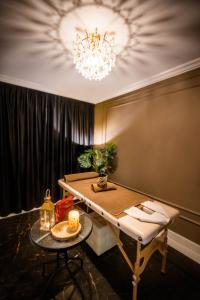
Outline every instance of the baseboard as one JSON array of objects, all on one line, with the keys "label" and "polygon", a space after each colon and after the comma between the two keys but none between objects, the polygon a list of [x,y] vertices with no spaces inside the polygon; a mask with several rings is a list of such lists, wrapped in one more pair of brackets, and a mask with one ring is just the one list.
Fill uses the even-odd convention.
[{"label": "baseboard", "polygon": [[194,261],[200,264],[200,245],[199,245],[192,241],[178,234],[173,231],[169,230],[168,233],[168,245],[180,252]]},{"label": "baseboard", "polygon": [[10,213],[9,215],[5,216],[4,217],[0,216],[0,220],[3,219],[9,218],[15,216],[28,213],[33,211],[36,210],[40,209],[40,207],[36,207],[38,208],[34,208],[32,209],[27,211],[23,210],[19,213]]}]

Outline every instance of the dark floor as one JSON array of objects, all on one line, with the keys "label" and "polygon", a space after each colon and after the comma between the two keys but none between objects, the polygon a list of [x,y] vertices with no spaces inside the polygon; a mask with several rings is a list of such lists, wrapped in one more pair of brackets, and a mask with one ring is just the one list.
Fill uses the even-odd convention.
[{"label": "dark floor", "polygon": [[[29,231],[31,226],[38,217],[38,211],[37,211],[0,220],[0,300],[6,299],[27,300],[37,299],[41,292],[47,279],[43,278],[41,272],[41,267],[42,263],[50,258],[53,254],[44,251],[32,244],[29,239]],[[132,296],[132,292],[131,273],[116,247],[99,257],[91,250],[87,244],[83,244],[82,247],[78,247],[71,250],[71,256],[77,253],[84,259],[84,271],[79,272],[76,276],[84,294],[86,300],[92,299],[93,300],[129,300]],[[200,299],[200,266],[169,247],[167,269],[167,273],[163,276],[160,272],[160,265],[161,259],[159,254],[155,253],[149,262],[141,278],[138,293],[138,300],[145,299],[145,300],[184,299]],[[65,299],[77,300],[81,298],[78,292],[68,280],[69,279],[66,269],[63,272],[59,273],[51,287],[51,292],[57,295],[54,299],[58,300]],[[128,252],[133,254],[134,248],[134,242],[123,234],[121,237]],[[46,297],[46,299],[51,299],[51,297]]]}]

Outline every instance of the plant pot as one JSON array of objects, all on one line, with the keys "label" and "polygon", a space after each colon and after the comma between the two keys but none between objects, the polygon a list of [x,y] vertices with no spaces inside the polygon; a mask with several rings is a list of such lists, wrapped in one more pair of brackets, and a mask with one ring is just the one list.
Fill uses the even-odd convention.
[{"label": "plant pot", "polygon": [[106,176],[101,176],[98,178],[97,185],[101,188],[106,188],[107,185],[108,175],[104,175]]}]

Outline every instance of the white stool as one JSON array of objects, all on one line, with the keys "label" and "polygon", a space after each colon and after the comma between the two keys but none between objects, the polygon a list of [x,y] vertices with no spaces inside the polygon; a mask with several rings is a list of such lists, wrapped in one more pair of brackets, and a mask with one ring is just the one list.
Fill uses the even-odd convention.
[{"label": "white stool", "polygon": [[[87,243],[93,250],[98,256],[102,254],[116,245],[116,241],[115,240],[112,232],[109,226],[106,222],[101,216],[94,212],[93,212],[88,216],[90,216],[93,223],[93,229],[91,234],[87,240],[86,241]],[[119,231],[116,227],[116,231],[119,236]]]}]

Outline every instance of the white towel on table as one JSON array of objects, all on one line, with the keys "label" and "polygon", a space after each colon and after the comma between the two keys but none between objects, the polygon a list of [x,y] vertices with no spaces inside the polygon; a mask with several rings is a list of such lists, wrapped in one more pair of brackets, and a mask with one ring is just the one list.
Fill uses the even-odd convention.
[{"label": "white towel on table", "polygon": [[[148,208],[154,211],[152,214],[147,213],[138,208],[134,206],[124,211],[124,212],[130,216],[145,222],[154,223],[164,225],[168,223],[170,219],[163,208],[158,204],[157,204],[150,201],[146,201],[146,204],[145,202],[143,203],[141,204]],[[154,204],[152,206],[151,203]],[[147,202],[152,202],[150,203]],[[144,204],[145,203],[145,206]]]},{"label": "white towel on table", "polygon": [[150,200],[143,202],[140,204],[145,207],[150,209],[151,210],[159,213],[163,215],[167,218],[169,218],[169,217],[164,208],[160,205],[152,201],[148,201]]}]

